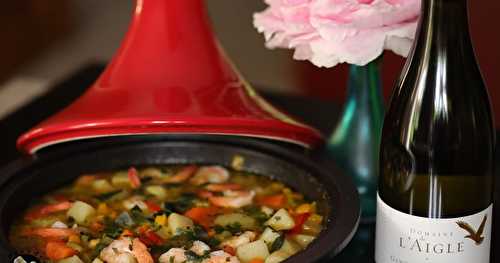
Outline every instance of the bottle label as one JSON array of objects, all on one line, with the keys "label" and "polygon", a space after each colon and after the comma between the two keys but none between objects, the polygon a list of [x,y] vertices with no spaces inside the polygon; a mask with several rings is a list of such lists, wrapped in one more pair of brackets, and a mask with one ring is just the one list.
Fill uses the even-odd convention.
[{"label": "bottle label", "polygon": [[377,263],[462,263],[489,263],[490,253],[492,218],[493,204],[485,210],[473,215],[456,218],[436,219],[414,216],[403,213],[390,207],[378,195],[377,203],[376,240],[375,259]]}]

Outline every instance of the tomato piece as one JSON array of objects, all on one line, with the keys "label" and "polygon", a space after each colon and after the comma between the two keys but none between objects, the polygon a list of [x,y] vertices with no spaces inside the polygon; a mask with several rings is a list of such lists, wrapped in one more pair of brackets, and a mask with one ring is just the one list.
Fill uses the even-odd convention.
[{"label": "tomato piece", "polygon": [[258,198],[257,199],[257,203],[261,205],[270,207],[274,209],[278,209],[282,208],[286,205],[287,201],[286,196],[283,194],[276,194],[278,195],[265,196]]},{"label": "tomato piece", "polygon": [[154,213],[161,211],[163,209],[160,206],[152,201],[146,200],[145,203],[149,210]]},{"label": "tomato piece", "polygon": [[292,235],[299,234],[303,231],[302,230],[304,224],[307,220],[310,217],[311,213],[302,213],[300,214],[294,214],[293,216],[295,224],[295,227],[288,231],[288,234]]},{"label": "tomato piece", "polygon": [[67,210],[71,208],[72,204],[72,203],[68,201],[64,201],[56,204],[51,204],[47,205],[39,206],[33,209],[25,215],[25,219],[31,221],[45,216],[50,214]]},{"label": "tomato piece", "polygon": [[64,242],[48,242],[46,245],[46,255],[49,259],[56,260],[61,260],[72,256],[77,254],[78,252],[72,248],[67,246]]},{"label": "tomato piece", "polygon": [[128,178],[131,184],[132,188],[136,189],[140,187],[141,185],[141,183],[140,178],[139,178],[137,169],[133,167],[131,167],[128,171]]},{"label": "tomato piece", "polygon": [[139,238],[139,240],[148,246],[161,245],[164,243],[164,239],[154,232],[148,229],[146,228],[148,227],[142,227],[137,231],[140,233]]},{"label": "tomato piece", "polygon": [[216,207],[210,206],[212,207],[196,207],[192,208],[186,212],[185,213],[184,215],[190,218],[196,223],[204,227],[204,228],[208,228],[213,225],[213,222],[216,216],[220,213],[220,209]]},{"label": "tomato piece", "polygon": [[256,259],[252,259],[249,263],[264,263],[265,261],[263,259],[257,258]]}]

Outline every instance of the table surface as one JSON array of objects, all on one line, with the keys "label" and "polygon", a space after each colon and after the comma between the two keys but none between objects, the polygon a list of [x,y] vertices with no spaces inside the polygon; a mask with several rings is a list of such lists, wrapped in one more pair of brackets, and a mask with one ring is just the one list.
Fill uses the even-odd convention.
[{"label": "table surface", "polygon": [[[64,107],[83,93],[103,70],[103,66],[99,64],[93,64],[79,71],[56,85],[47,93],[37,98],[0,120],[0,143],[3,147],[0,153],[0,166],[20,157],[15,146],[15,141],[20,134]],[[270,102],[320,130],[327,135],[335,125],[341,109],[338,105],[333,102],[314,99],[268,94],[263,94]],[[343,252],[335,258],[334,262],[347,262],[351,263],[358,262],[373,262],[375,224],[365,224],[360,226],[353,240]],[[500,209],[495,209],[494,233],[498,233],[498,229],[500,217]],[[495,251],[500,251],[500,242],[496,242],[494,237],[492,250],[495,257]],[[499,189],[500,180],[496,180],[496,189]],[[498,153],[495,160],[500,164],[500,157]],[[496,200],[499,200],[499,191],[497,190]],[[492,257],[492,262],[496,262]]]}]

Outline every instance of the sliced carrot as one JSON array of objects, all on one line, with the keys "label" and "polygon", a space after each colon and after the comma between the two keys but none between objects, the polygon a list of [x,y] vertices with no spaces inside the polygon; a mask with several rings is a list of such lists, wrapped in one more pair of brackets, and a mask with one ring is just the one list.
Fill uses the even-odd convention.
[{"label": "sliced carrot", "polygon": [[136,189],[140,187],[141,185],[141,183],[140,178],[139,178],[137,169],[133,167],[131,167],[128,171],[128,178],[131,184],[132,188]]},{"label": "sliced carrot", "polygon": [[208,228],[213,225],[213,222],[216,216],[220,213],[220,209],[216,207],[195,207],[188,210],[184,215],[190,218],[195,222],[200,225],[206,228]]},{"label": "sliced carrot", "polygon": [[68,246],[63,242],[48,242],[46,245],[46,255],[49,259],[54,260],[61,260],[72,256],[77,254],[79,252]]},{"label": "sliced carrot", "polygon": [[249,263],[264,263],[265,261],[263,259],[257,258],[256,259],[252,259]]},{"label": "sliced carrot", "polygon": [[72,235],[76,234],[76,231],[72,229],[54,228],[34,228],[36,229],[31,229],[24,232],[25,233],[22,234],[30,236],[28,235],[38,236],[46,239],[53,240],[64,240],[68,238]]},{"label": "sliced carrot", "polygon": [[70,209],[72,205],[72,203],[68,201],[64,201],[56,204],[45,205],[36,207],[30,211],[25,215],[25,219],[31,221],[53,213],[64,211]]},{"label": "sliced carrot", "polygon": [[233,256],[237,255],[236,254],[236,249],[230,246],[227,246],[227,245],[223,247],[223,251],[224,251],[229,254]]},{"label": "sliced carrot", "polygon": [[242,186],[238,184],[234,184],[229,183],[225,184],[210,184],[205,187],[206,190],[214,192],[221,192],[229,190],[239,190],[243,187]]},{"label": "sliced carrot", "polygon": [[276,194],[278,195],[265,196],[258,198],[257,199],[257,203],[261,205],[267,206],[276,209],[282,208],[286,205],[287,201],[286,196],[283,194]]}]

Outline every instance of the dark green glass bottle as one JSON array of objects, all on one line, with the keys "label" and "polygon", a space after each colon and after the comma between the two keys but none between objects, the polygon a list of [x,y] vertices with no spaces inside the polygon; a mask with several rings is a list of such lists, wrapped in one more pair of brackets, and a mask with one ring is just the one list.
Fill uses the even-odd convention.
[{"label": "dark green glass bottle", "polygon": [[489,263],[493,194],[493,157],[495,137],[488,93],[476,61],[469,33],[467,0],[423,0],[421,20],[415,44],[394,92],[384,123],[381,142],[379,190],[377,211],[376,258],[377,263],[395,262],[414,263],[430,262],[437,263],[467,263]]}]

